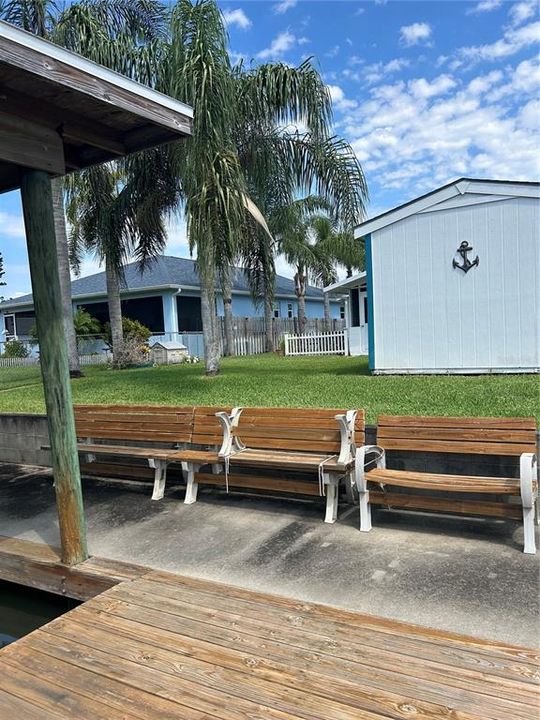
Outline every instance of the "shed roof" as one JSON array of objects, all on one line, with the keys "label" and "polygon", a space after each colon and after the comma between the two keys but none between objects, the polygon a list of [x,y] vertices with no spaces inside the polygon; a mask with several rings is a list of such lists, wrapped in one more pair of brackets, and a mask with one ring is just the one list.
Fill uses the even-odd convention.
[{"label": "shed roof", "polygon": [[460,178],[452,182],[367,220],[358,226],[355,231],[355,237],[359,238],[364,236],[412,215],[425,210],[453,197],[466,194],[493,195],[511,197],[540,197],[540,182],[499,180],[464,178]]},{"label": "shed roof", "polygon": [[0,193],[19,187],[19,166],[43,170],[54,176],[123,156],[132,152],[174,140],[191,133],[192,109],[188,106],[36,36],[0,21],[0,82],[2,90],[0,97]]},{"label": "shed roof", "polygon": [[166,350],[187,350],[187,346],[177,341],[170,341],[158,340],[153,343],[151,347],[154,348],[158,347],[162,348]]},{"label": "shed roof", "polygon": [[[121,284],[121,294],[168,290],[200,290],[200,281],[195,260],[163,255],[158,257],[141,275],[138,263],[130,263],[124,267],[124,278]],[[106,280],[104,271],[96,274],[74,280],[71,284],[72,297],[77,300],[92,299],[98,300],[106,297]],[[293,280],[277,275],[275,283],[275,292],[277,296],[294,296],[295,288]],[[250,292],[245,270],[235,267],[232,280],[233,291],[243,293]],[[31,305],[33,301],[32,293],[0,303],[0,311]],[[306,298],[322,299],[323,293],[320,289],[309,285],[306,289]]]}]

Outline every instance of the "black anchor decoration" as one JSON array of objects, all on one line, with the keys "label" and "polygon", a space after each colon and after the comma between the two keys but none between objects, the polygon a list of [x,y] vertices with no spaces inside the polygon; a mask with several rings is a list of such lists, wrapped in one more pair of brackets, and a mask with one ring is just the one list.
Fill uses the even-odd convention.
[{"label": "black anchor decoration", "polygon": [[465,274],[473,267],[479,265],[479,258],[477,254],[476,258],[472,261],[470,261],[467,254],[473,250],[472,246],[469,245],[467,241],[463,241],[460,245],[457,251],[463,259],[463,263],[460,265],[454,258],[452,263],[452,267],[461,269]]}]

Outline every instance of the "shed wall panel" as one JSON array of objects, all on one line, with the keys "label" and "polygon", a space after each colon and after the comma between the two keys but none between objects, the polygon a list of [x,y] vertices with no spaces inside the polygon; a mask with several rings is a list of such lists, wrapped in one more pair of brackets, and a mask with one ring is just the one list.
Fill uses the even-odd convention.
[{"label": "shed wall panel", "polygon": [[[537,199],[522,197],[480,204],[475,196],[475,203],[413,215],[372,234],[374,288],[375,364],[377,370],[486,370],[536,369],[539,365],[539,268],[540,204]],[[479,265],[466,273],[451,266],[453,258],[462,263],[456,249],[464,239],[474,248],[468,257],[472,260],[479,255]]]}]

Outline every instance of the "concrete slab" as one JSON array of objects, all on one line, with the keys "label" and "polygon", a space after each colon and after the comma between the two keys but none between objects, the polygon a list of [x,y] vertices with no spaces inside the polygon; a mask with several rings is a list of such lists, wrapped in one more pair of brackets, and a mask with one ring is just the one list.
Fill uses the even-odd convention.
[{"label": "concrete slab", "polygon": [[[540,645],[538,617],[539,557],[522,554],[522,528],[516,523],[486,519],[451,518],[417,513],[376,512],[372,533],[359,533],[357,511],[344,505],[336,525],[323,524],[323,503],[229,494],[212,489],[200,491],[198,503],[187,507],[183,503],[184,488],[170,485],[162,502],[150,501],[150,488],[122,487],[86,479],[84,487],[90,553],[250,588],[324,603],[436,628],[531,646]],[[0,465],[0,534],[59,545],[52,477],[47,470],[26,466]]]}]

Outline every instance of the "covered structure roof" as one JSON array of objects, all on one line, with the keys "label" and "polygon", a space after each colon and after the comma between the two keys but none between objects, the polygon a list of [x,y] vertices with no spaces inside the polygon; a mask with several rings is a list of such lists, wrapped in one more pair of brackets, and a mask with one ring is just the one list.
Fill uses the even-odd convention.
[{"label": "covered structure roof", "polygon": [[190,134],[193,114],[190,107],[34,35],[0,21],[0,193],[19,187],[20,166],[43,170],[54,177],[177,139]]},{"label": "covered structure roof", "polygon": [[[135,292],[156,291],[169,289],[176,290],[200,290],[200,280],[194,260],[164,255],[158,257],[142,274],[139,269],[138,263],[134,262],[126,265],[121,293]],[[72,295],[73,299],[106,296],[106,280],[104,271],[72,281]],[[250,290],[245,270],[239,268],[235,268],[232,279],[233,292],[249,294]],[[295,289],[293,280],[277,275],[275,282],[275,294],[279,297],[287,296],[294,297]],[[32,293],[12,299],[0,303],[0,311],[20,308],[31,305],[33,301]],[[322,290],[312,286],[306,286],[306,297],[321,300],[323,296]]]},{"label": "covered structure roof", "polygon": [[358,226],[355,231],[355,237],[360,238],[419,212],[425,212],[441,203],[466,194],[486,195],[495,196],[499,199],[505,199],[511,197],[529,197],[540,198],[540,182],[460,178],[452,182],[367,220]]},{"label": "covered structure roof", "polygon": [[324,292],[330,295],[339,296],[343,295],[343,293],[351,289],[359,287],[364,287],[366,284],[367,273],[364,271],[353,275],[342,280],[327,286],[324,288]]}]

